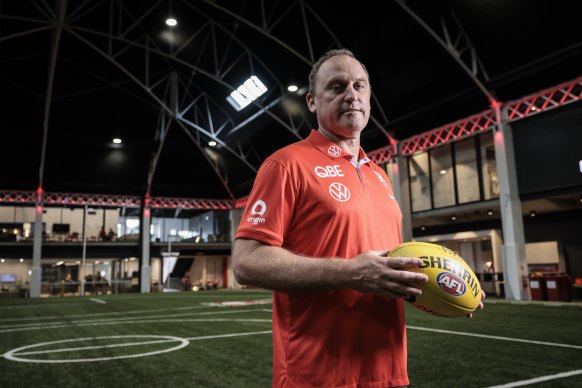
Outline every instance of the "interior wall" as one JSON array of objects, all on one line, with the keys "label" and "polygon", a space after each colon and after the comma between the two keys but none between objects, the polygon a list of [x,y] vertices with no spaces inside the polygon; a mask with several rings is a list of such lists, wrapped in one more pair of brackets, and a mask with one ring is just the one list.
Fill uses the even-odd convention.
[{"label": "interior wall", "polygon": [[549,214],[540,214],[533,219],[529,217],[524,220],[524,230],[527,243],[550,241],[555,241],[561,246],[559,252],[563,254],[564,268],[560,268],[564,271],[568,273],[573,277],[582,277],[582,210],[573,211]]}]

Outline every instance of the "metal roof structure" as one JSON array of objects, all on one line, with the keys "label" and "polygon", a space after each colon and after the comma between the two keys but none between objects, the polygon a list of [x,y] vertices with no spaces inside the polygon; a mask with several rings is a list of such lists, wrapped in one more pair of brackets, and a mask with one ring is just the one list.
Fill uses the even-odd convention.
[{"label": "metal roof structure", "polygon": [[[247,196],[260,163],[278,148],[305,137],[316,124],[315,117],[306,109],[305,96],[310,65],[328,48],[349,47],[366,65],[373,85],[372,118],[361,139],[365,151],[376,151],[381,159],[391,158],[390,145],[403,141],[412,153],[433,134],[473,118],[485,126],[493,102],[519,101],[513,106],[513,116],[527,115],[533,105],[522,97],[533,95],[542,106],[554,100],[542,91],[566,84],[579,89],[582,72],[582,37],[575,2],[462,0],[422,1],[311,1],[155,0],[139,1],[105,0],[7,0],[0,2],[0,160],[4,167],[0,181],[0,190],[35,191],[40,187],[62,201],[62,193],[88,194],[92,198],[157,198],[160,207],[226,206],[227,202]],[[257,75],[270,90],[238,113],[225,98],[250,75]],[[169,16],[179,23],[171,28],[164,23]],[[288,92],[288,84],[298,85],[298,92]],[[121,144],[112,143],[113,138],[123,139]]]}]

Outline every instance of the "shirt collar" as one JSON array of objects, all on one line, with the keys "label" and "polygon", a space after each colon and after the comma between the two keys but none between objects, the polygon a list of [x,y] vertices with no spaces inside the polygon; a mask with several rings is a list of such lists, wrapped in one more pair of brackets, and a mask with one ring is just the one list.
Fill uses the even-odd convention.
[{"label": "shirt collar", "polygon": [[[348,160],[352,160],[352,155],[347,152],[337,145],[329,140],[316,130],[313,128],[310,134],[306,140],[310,142],[314,146],[331,159],[336,159],[341,157]],[[360,146],[358,154],[358,160],[359,166],[370,162],[371,160]]]}]

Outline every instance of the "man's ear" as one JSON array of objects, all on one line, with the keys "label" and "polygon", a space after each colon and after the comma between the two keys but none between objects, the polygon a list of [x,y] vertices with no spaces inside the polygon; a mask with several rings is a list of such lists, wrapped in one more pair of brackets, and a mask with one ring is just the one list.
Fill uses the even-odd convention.
[{"label": "man's ear", "polygon": [[315,96],[309,93],[306,95],[306,99],[307,105],[309,110],[313,113],[316,111],[315,102]]}]

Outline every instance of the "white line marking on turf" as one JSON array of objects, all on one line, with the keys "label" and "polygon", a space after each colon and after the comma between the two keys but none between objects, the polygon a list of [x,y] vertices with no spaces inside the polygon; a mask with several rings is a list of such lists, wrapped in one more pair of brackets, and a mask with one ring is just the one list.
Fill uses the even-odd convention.
[{"label": "white line marking on turf", "polygon": [[98,299],[94,298],[90,298],[90,302],[91,301],[98,303],[105,304],[108,302]]},{"label": "white line marking on turf", "polygon": [[527,380],[518,381],[502,385],[492,386],[487,388],[507,388],[523,386],[537,383],[547,381],[573,376],[582,374],[582,370],[576,370],[572,371],[566,372],[556,374],[539,377]]},{"label": "white line marking on turf", "polygon": [[203,319],[183,318],[177,319],[177,317],[185,317],[195,315],[217,315],[252,312],[263,312],[260,310],[245,310],[220,311],[196,313],[138,317],[119,318],[114,320],[101,320],[83,321],[47,323],[34,326],[28,326],[24,327],[15,325],[13,326],[4,326],[0,331],[0,333],[16,332],[33,330],[52,329],[57,329],[72,326],[76,327],[83,326],[108,325],[143,323],[178,322],[232,322],[272,322],[272,319],[221,319],[215,318]]},{"label": "white line marking on turf", "polygon": [[512,338],[508,337],[496,336],[490,335],[461,332],[439,329],[426,328],[414,326],[407,326],[407,328],[424,331],[428,331],[449,334],[467,336],[483,338],[493,339],[516,342],[526,343],[531,344],[552,346],[569,348],[578,349],[582,349],[582,346],[578,345],[574,345],[557,343],[532,340]]},{"label": "white line marking on turf", "polygon": [[[124,336],[116,336],[94,337],[74,339],[46,342],[34,345],[29,345],[11,350],[7,352],[3,355],[5,359],[21,362],[44,363],[69,363],[76,362],[103,361],[117,359],[123,359],[141,357],[169,352],[181,349],[189,344],[188,340],[183,338],[171,336],[145,335],[128,335]],[[68,342],[75,342],[89,340],[114,339],[119,338],[130,338],[128,337],[139,338],[165,338],[167,342],[179,342],[179,344],[171,348],[158,350],[139,354],[132,354],[110,357],[105,357],[78,359],[66,359],[62,360],[54,359],[29,359],[21,358],[14,354],[19,352],[18,351],[37,347]],[[109,345],[105,345],[101,347],[109,347]],[[100,348],[98,347],[88,347],[91,348]],[[63,349],[59,349],[58,351],[63,351]],[[30,354],[35,352],[26,352]]]},{"label": "white line marking on turf", "polygon": [[[166,311],[182,310],[205,309],[216,309],[216,306],[208,306],[196,305],[198,306],[193,306],[174,308],[144,310],[124,311],[114,312],[94,313],[84,314],[68,315],[65,317],[70,318],[95,317],[103,316],[120,315],[126,315],[146,313],[150,313]],[[38,320],[63,319],[63,315],[59,315],[57,316],[33,317],[0,319],[0,322],[8,322],[30,320]],[[68,306],[69,304],[65,305]]]},{"label": "white line marking on turf", "polygon": [[[21,362],[44,363],[60,363],[75,362],[104,361],[125,358],[134,358],[169,352],[180,349],[188,345],[192,341],[246,336],[266,334],[271,334],[273,330],[265,330],[263,331],[234,333],[193,337],[188,339],[171,336],[141,335],[95,337],[54,341],[21,347],[7,352],[1,356],[9,360]],[[135,354],[111,357],[57,360],[53,359],[30,359],[22,358],[23,355],[32,355],[57,353],[120,347],[139,346],[161,343],[176,342],[177,340],[180,344],[172,348],[155,351],[139,354]],[[160,340],[146,341],[140,342],[112,344],[96,346],[89,346],[25,352],[18,351],[28,349],[49,345],[70,342],[75,342],[89,340],[94,340],[124,338],[145,338],[163,338]]]},{"label": "white line marking on turf", "polygon": [[[127,311],[113,312],[93,313],[87,314],[65,315],[66,318],[98,317],[103,316],[103,317],[113,315],[125,315],[134,314],[149,313],[167,311],[189,310],[200,309],[215,309],[219,306],[203,305],[195,305],[197,306],[192,306],[161,309],[143,310]],[[0,319],[0,322],[14,322],[32,320],[38,321],[40,320],[63,319],[64,317],[62,314],[57,316],[33,317],[16,318],[12,318]],[[63,304],[63,306],[68,306],[73,304],[72,302],[67,304]],[[36,304],[33,306],[41,306]],[[118,301],[117,297],[115,300]],[[52,304],[53,306],[56,304]]]},{"label": "white line marking on turf", "polygon": [[[47,323],[34,323],[22,324],[6,325],[0,326],[0,333],[2,332],[11,331],[8,329],[17,329],[26,330],[26,328],[30,328],[34,329],[46,327],[46,328],[57,327],[60,325],[65,325],[72,324],[76,325],[86,323],[86,322],[97,323],[103,322],[108,324],[112,322],[122,322],[126,320],[132,320],[137,318],[133,316],[131,317],[122,317],[114,319],[109,318],[103,319],[93,319],[89,321],[84,320],[72,321],[68,322],[64,321],[51,322]],[[263,309],[240,309],[238,310],[223,310],[219,311],[215,310],[207,312],[195,312],[180,314],[176,314],[154,315],[139,317],[141,319],[170,318],[185,317],[195,315],[214,315],[231,314],[253,312],[263,312]]]}]

